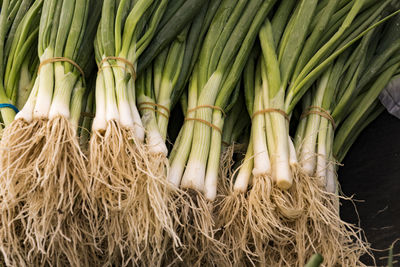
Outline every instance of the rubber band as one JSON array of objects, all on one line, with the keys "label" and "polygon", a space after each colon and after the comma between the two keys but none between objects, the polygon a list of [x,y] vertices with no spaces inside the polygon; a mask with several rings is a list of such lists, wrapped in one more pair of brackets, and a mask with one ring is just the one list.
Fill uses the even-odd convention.
[{"label": "rubber band", "polygon": [[321,107],[315,106],[311,106],[307,108],[300,117],[300,119],[302,119],[312,114],[320,115],[320,116],[325,118],[329,120],[331,123],[334,131],[336,128],[337,127],[335,122],[334,119],[329,112]]},{"label": "rubber band", "polygon": [[161,111],[151,107],[143,107],[139,108],[140,112],[142,110],[151,110],[163,116],[167,119],[169,119],[169,117],[165,114],[161,112]]},{"label": "rubber band", "polygon": [[[169,119],[170,115],[170,110],[166,107],[162,105],[156,103],[150,102],[142,102],[140,103],[139,104],[139,110],[152,110],[158,113],[168,119]],[[150,107],[140,107],[143,105],[148,105],[157,107],[166,111],[167,114],[164,113],[157,109]]]},{"label": "rubber band", "polygon": [[41,68],[45,65],[49,63],[58,62],[67,62],[74,66],[80,73],[82,76],[84,85],[86,88],[85,79],[85,75],[81,67],[74,61],[68,58],[62,57],[53,57],[55,58],[50,58],[45,60],[41,62],[38,68],[38,75],[40,72]]},{"label": "rubber band", "polygon": [[102,71],[107,68],[113,68],[117,67],[121,68],[126,71],[130,72],[130,67],[129,70],[124,66],[118,65],[114,65],[111,64],[104,66],[100,68],[99,67],[98,74]]},{"label": "rubber band", "polygon": [[[134,78],[136,81],[136,73],[135,68],[133,63],[126,59],[121,57],[110,56],[102,59],[102,61],[98,64],[99,72],[104,68],[109,66],[102,66],[104,62],[108,61],[109,60],[115,60],[120,61],[124,63],[129,66],[129,67]],[[115,66],[121,67],[125,69],[127,69],[122,66],[118,65],[110,65],[110,67]]]},{"label": "rubber band", "polygon": [[216,130],[221,134],[222,134],[222,130],[215,125],[205,120],[196,118],[185,118],[185,121],[197,121],[202,123]]},{"label": "rubber band", "polygon": [[275,112],[281,114],[289,123],[290,119],[286,112],[280,109],[270,108],[266,108],[268,109],[265,109],[257,111],[254,113],[253,114],[251,118],[252,120],[258,115],[264,114],[266,113]]},{"label": "rubber band", "polygon": [[15,111],[15,113],[18,113],[19,111],[17,107],[11,104],[7,103],[0,103],[0,108],[9,108]]},{"label": "rubber band", "polygon": [[87,112],[81,112],[81,116],[85,117],[94,118],[95,118],[95,114]]},{"label": "rubber band", "polygon": [[223,141],[221,141],[222,145],[226,146],[224,147],[228,147],[231,145],[227,142]]},{"label": "rubber band", "polygon": [[[224,111],[221,107],[210,105],[200,105],[188,110],[187,109],[187,113],[190,113],[199,109],[204,108],[208,108],[215,109],[221,112],[225,118],[226,115]],[[205,120],[196,118],[185,118],[185,121],[197,121],[202,123],[216,130],[221,134],[222,134],[222,130],[220,128],[213,124]]]},{"label": "rubber band", "polygon": [[221,107],[210,105],[200,105],[196,107],[191,109],[188,109],[187,112],[188,113],[195,111],[202,108],[209,108],[218,110],[223,114],[224,118],[226,115],[224,111]]}]

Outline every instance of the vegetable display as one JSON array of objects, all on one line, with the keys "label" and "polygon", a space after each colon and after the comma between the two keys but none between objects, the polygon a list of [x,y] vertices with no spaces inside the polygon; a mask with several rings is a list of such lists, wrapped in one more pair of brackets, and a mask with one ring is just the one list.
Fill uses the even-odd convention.
[{"label": "vegetable display", "polygon": [[400,3],[395,0],[205,0],[2,0],[0,14],[0,241],[1,261],[7,266],[53,265],[58,266],[162,266],[166,265],[247,266],[364,266],[361,256],[373,253],[361,228],[343,221],[340,216],[341,192],[337,177],[338,168],[358,136],[384,109],[378,100],[380,92],[400,74]]}]

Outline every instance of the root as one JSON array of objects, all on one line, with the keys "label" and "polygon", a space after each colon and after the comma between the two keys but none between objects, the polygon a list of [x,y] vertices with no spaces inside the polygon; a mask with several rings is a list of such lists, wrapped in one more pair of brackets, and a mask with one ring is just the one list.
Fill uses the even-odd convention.
[{"label": "root", "polygon": [[[353,225],[347,223],[341,220],[337,207],[338,197],[334,194],[326,192],[324,183],[318,178],[308,176],[304,171],[299,168],[297,168],[292,188],[285,192],[275,189],[272,198],[277,206],[279,211],[282,223],[289,229],[292,236],[291,241],[287,242],[276,242],[276,239],[272,238],[268,246],[260,237],[255,237],[255,243],[256,253],[261,260],[261,264],[265,265],[284,266],[304,266],[308,259],[315,253],[321,253],[324,257],[323,266],[364,266],[359,259],[364,254],[370,254],[369,244],[366,243],[361,229]],[[289,213],[285,210],[296,210],[296,208],[303,211],[300,213]]]},{"label": "root", "polygon": [[254,177],[254,183],[249,195],[249,199],[248,218],[253,237],[260,236],[254,239],[267,240],[274,240],[274,242],[287,243],[293,234],[293,230],[292,230],[286,226],[280,215],[277,211],[277,204],[272,199],[274,187],[270,178],[271,177],[265,176]]},{"label": "root", "polygon": [[105,132],[93,132],[90,142],[89,168],[90,186],[89,193],[93,209],[86,209],[87,216],[90,223],[90,228],[93,233],[95,246],[99,249],[99,254],[102,255],[101,261],[110,265],[120,262],[126,262],[131,261],[135,253],[130,253],[131,248],[137,250],[133,244],[128,244],[127,236],[129,231],[133,231],[136,235],[139,226],[134,225],[132,230],[128,218],[130,218],[128,211],[134,205],[133,200],[137,197],[143,196],[145,191],[145,177],[138,171],[143,165],[141,157],[138,153],[138,149],[133,141],[134,132],[127,129],[122,129],[116,121],[110,121]]},{"label": "root", "polygon": [[293,183],[291,187],[287,190],[283,190],[278,187],[274,185],[272,190],[271,195],[272,200],[276,206],[281,218],[287,221],[293,221],[300,217],[304,213],[309,197],[305,192],[304,186],[309,186],[304,184],[304,180],[302,176],[297,167],[292,167]]},{"label": "root", "polygon": [[224,246],[224,252],[221,256],[221,262],[225,262],[226,266],[230,265],[237,266],[244,266],[248,260],[254,257],[251,246],[252,246],[252,241],[250,233],[249,224],[247,218],[248,206],[249,204],[245,194],[233,192],[227,196],[221,196],[216,206],[217,230],[216,237]]},{"label": "root", "polygon": [[1,249],[6,265],[21,266],[25,265],[29,262],[40,262],[41,258],[32,256],[28,262],[28,256],[34,247],[29,243],[24,244],[25,236],[25,230],[27,226],[27,214],[25,206],[31,195],[36,189],[34,162],[39,155],[45,142],[45,134],[44,121],[36,121],[28,123],[21,119],[13,121],[4,131],[0,145],[0,194],[1,199],[0,244]]},{"label": "root", "polygon": [[30,194],[36,188],[37,184],[33,177],[35,171],[35,161],[40,154],[46,140],[45,122],[36,120],[30,124],[20,119],[13,122],[10,126],[5,129],[0,145],[0,176],[1,182],[0,186],[1,198],[1,205],[5,207],[11,207],[14,205],[18,205],[20,201],[25,201]]},{"label": "root", "polygon": [[[174,221],[173,217],[176,216],[176,208],[173,193],[173,189],[166,179],[168,171],[169,163],[167,157],[161,154],[159,155],[148,154],[145,158],[147,190],[147,195],[146,196],[148,204],[149,215],[148,220],[143,223],[150,223],[150,227],[146,239],[142,242],[148,242],[148,247],[145,251],[144,259],[141,263],[150,266],[160,265],[163,257],[166,252],[166,239],[172,242],[172,246],[180,246],[181,244],[179,237],[175,232]],[[137,212],[142,212],[142,210],[138,210]]]},{"label": "root", "polygon": [[[27,132],[14,137],[7,134],[3,140],[10,147],[1,160],[5,170],[1,178],[6,180],[7,187],[2,189],[2,195],[6,200],[2,209],[2,224],[9,226],[5,237],[2,233],[3,249],[14,251],[10,255],[9,262],[17,262],[21,264],[25,261],[29,263],[34,262],[45,262],[52,264],[59,260],[66,259],[71,265],[81,262],[80,256],[84,248],[79,224],[75,215],[80,212],[82,199],[87,197],[85,182],[86,178],[85,158],[80,150],[75,133],[66,118],[58,117],[49,121],[37,121],[27,124],[20,120],[15,121],[10,128],[17,128],[17,133],[26,128]],[[13,244],[12,248],[8,248],[9,244]],[[14,144],[18,142],[20,146]],[[18,157],[15,153],[20,153]]]},{"label": "root", "polygon": [[82,201],[87,199],[87,180],[86,159],[80,149],[77,137],[68,120],[62,117],[58,117],[49,121],[46,126],[46,141],[41,152],[35,162],[35,181],[38,186],[28,199],[26,204],[27,220],[29,226],[26,230],[27,240],[33,244],[40,253],[46,254],[50,257],[56,253],[64,253],[67,258],[72,260],[71,264],[78,262],[79,256],[75,253],[82,253],[75,247],[70,247],[78,244],[70,241],[72,240],[80,240],[80,236],[73,235],[80,232],[79,225],[73,220],[75,213],[80,213],[80,210]]},{"label": "root", "polygon": [[189,190],[186,192],[175,191],[175,205],[176,209],[175,223],[176,231],[182,243],[182,245],[178,247],[169,246],[171,250],[167,252],[167,257],[164,261],[166,265],[174,265],[183,263],[187,266],[189,264],[199,266],[204,264],[211,265],[218,263],[219,257],[213,257],[216,255],[221,255],[223,244],[215,239],[215,235],[212,203],[208,202],[201,193],[193,190]]},{"label": "root", "polygon": [[133,130],[121,127],[117,121],[110,121],[105,132],[93,132],[90,144],[90,159],[89,168],[91,183],[90,193],[94,209],[87,212],[96,245],[104,256],[102,260],[108,264],[125,265],[129,264],[158,265],[166,249],[165,242],[165,236],[170,236],[175,246],[179,240],[174,231],[174,224],[169,206],[173,201],[168,183],[165,178],[167,172],[168,162],[165,156],[157,155],[150,155],[144,145],[136,141]]},{"label": "root", "polygon": [[218,193],[216,201],[214,216],[216,219],[216,231],[215,235],[217,240],[222,244],[223,253],[217,256],[221,258],[219,261],[222,266],[241,266],[246,265],[246,255],[251,255],[252,253],[248,245],[251,243],[247,218],[248,204],[247,194],[233,191],[233,183],[234,171],[233,167],[235,162],[233,158],[235,151],[235,145],[229,145],[223,152],[221,156],[219,176],[221,177],[218,188]]},{"label": "root", "polygon": [[232,179],[234,170],[233,169],[234,163],[235,163],[233,158],[234,156],[235,151],[235,147],[234,145],[230,145],[224,149],[221,155],[219,169],[219,177],[221,177],[221,181],[218,185],[218,190],[219,194],[226,195],[230,194],[230,186],[231,182],[230,180]]},{"label": "root", "polygon": [[324,184],[319,178],[311,177],[302,172],[303,189],[303,193],[307,198],[308,202],[306,212],[296,222],[295,228],[296,230],[296,246],[294,249],[297,259],[297,266],[303,266],[313,253],[318,252],[324,256],[323,266],[365,266],[360,260],[361,255],[367,254],[371,255],[369,244],[365,241],[365,237],[362,230],[354,225],[344,222],[340,217],[337,207],[337,203],[339,196],[326,192]]}]

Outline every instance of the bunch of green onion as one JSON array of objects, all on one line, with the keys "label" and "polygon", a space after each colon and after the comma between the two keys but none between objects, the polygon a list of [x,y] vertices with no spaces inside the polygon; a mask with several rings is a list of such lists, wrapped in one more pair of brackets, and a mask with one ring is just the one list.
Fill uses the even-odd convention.
[{"label": "bunch of green onion", "polygon": [[[87,198],[87,171],[84,157],[78,142],[77,132],[85,86],[84,74],[92,65],[93,46],[89,45],[94,38],[93,24],[96,26],[99,13],[94,12],[89,18],[90,1],[36,0],[26,13],[16,33],[21,33],[20,41],[14,49],[22,52],[25,44],[38,34],[37,50],[40,62],[32,90],[24,106],[4,131],[1,147],[7,152],[2,153],[2,177],[5,187],[3,192],[4,204],[9,212],[3,218],[2,225],[8,225],[9,234],[3,244],[10,252],[9,261],[19,265],[24,265],[28,262],[65,262],[76,263],[81,262],[83,258],[78,251],[85,251],[84,247],[80,213],[83,205],[82,201]],[[8,3],[18,1],[3,1],[3,6]],[[24,5],[28,1],[22,1]]]},{"label": "bunch of green onion", "polygon": [[[239,262],[246,257],[254,261],[269,265],[279,262],[283,264],[304,264],[307,255],[312,252],[312,247],[324,243],[326,250],[332,249],[332,261],[350,262],[366,251],[363,243],[346,246],[348,240],[341,237],[348,235],[359,239],[353,228],[346,230],[347,225],[340,220],[331,196],[317,180],[313,173],[308,172],[302,157],[298,164],[296,149],[289,135],[289,124],[287,120],[291,115],[298,102],[319,77],[316,86],[323,84],[325,80],[324,72],[331,70],[333,61],[373,28],[384,22],[382,13],[390,2],[364,1],[305,1],[296,3],[289,1],[281,2],[270,22],[267,19],[259,33],[262,56],[257,64],[253,61],[250,67],[250,79],[245,75],[245,80],[252,80],[254,84],[245,82],[246,102],[252,116],[251,148],[248,149],[244,162],[233,182],[232,191],[221,204],[223,208],[232,211],[230,216],[225,213],[225,234],[234,261]],[[331,233],[336,233],[339,237],[328,239]],[[342,249],[340,255],[335,254],[338,248]],[[308,229],[312,220],[314,230]],[[315,95],[310,91],[306,97]],[[330,234],[316,233],[320,230]],[[312,153],[318,153],[312,146]],[[348,256],[346,251],[353,251]]]},{"label": "bunch of green onion", "polygon": [[[295,137],[295,141],[298,154],[304,169],[312,176],[316,177],[315,182],[320,184],[327,192],[332,193],[332,203],[323,202],[331,209],[324,213],[326,220],[330,216],[338,216],[339,206],[338,199],[334,197],[339,192],[336,176],[336,161],[341,162],[348,150],[359,134],[366,126],[382,112],[383,108],[378,101],[378,95],[389,82],[399,69],[400,60],[394,56],[399,50],[399,14],[384,25],[376,28],[371,31],[357,44],[341,55],[324,73],[315,84],[313,88],[303,100],[304,111],[307,116],[302,116]],[[303,233],[304,240],[309,236],[314,237],[310,240],[329,240],[329,242],[322,242],[312,241],[315,249],[328,256],[325,260],[328,265],[333,265],[342,259],[342,264],[356,265],[363,250],[354,250],[353,257],[344,258],[342,251],[353,249],[357,246],[362,247],[361,236],[356,232],[351,232],[352,228],[348,227],[348,231],[340,232],[346,225],[338,223],[317,230],[318,224],[313,221],[315,217],[310,209],[309,219],[304,222],[316,226],[307,233]],[[305,242],[301,245],[306,247],[310,245]],[[375,21],[381,19],[376,16]]]},{"label": "bunch of green onion", "polygon": [[[90,194],[95,207],[91,214],[91,226],[96,234],[96,242],[99,247],[103,247],[103,261],[108,262],[116,262],[157,265],[164,254],[166,239],[171,238],[174,247],[179,243],[179,239],[175,233],[169,205],[171,201],[166,175],[168,161],[166,157],[168,152],[165,143],[168,118],[161,117],[171,108],[176,84],[180,79],[185,82],[189,73],[191,58],[202,22],[197,22],[195,32],[185,27],[191,20],[196,8],[202,7],[204,2],[197,0],[171,2],[164,0],[149,1],[145,0],[134,1],[130,0],[119,1],[105,0],[103,5],[101,18],[95,42],[96,59],[99,69],[96,82],[95,98],[96,114],[93,121],[89,152],[89,169],[91,184]],[[169,53],[168,63],[158,66],[154,73],[154,83],[151,61],[161,50]],[[172,67],[176,62],[181,62],[177,68]],[[184,12],[189,7],[191,12]],[[173,44],[169,47],[169,43],[174,40]],[[138,70],[140,74],[136,81]]]},{"label": "bunch of green onion", "polygon": [[223,115],[232,95],[235,95],[235,89],[238,82],[246,60],[250,52],[262,22],[273,6],[274,1],[264,1],[251,0],[249,1],[222,1],[214,17],[203,43],[198,60],[194,68],[188,90],[188,96],[185,122],[174,145],[170,158],[170,170],[167,179],[174,185],[188,191],[187,197],[181,198],[182,202],[179,215],[183,220],[185,229],[182,230],[183,242],[188,244],[188,250],[183,252],[185,261],[200,262],[218,252],[220,244],[214,238],[213,219],[207,201],[212,201],[216,199],[221,148],[222,129],[224,120]]}]

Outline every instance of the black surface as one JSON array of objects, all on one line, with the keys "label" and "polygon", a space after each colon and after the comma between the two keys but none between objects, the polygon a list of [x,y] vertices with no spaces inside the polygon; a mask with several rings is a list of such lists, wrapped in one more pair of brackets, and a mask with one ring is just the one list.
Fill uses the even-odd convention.
[{"label": "black surface", "polygon": [[[381,250],[386,249],[391,245],[393,241],[400,237],[400,120],[385,112],[381,115],[363,131],[350,150],[343,162],[344,166],[339,169],[339,179],[343,192],[348,196],[354,195],[354,199],[363,201],[355,203],[360,217],[360,225],[364,230],[368,240],[371,244],[373,248]],[[341,216],[345,221],[358,224],[357,216],[353,204],[348,201],[342,201]],[[382,252],[374,251],[378,266],[385,266],[388,261],[382,257],[389,255],[387,251]],[[394,254],[400,254],[400,241],[395,247]],[[364,262],[369,265],[373,265],[373,261],[369,258],[363,258]],[[394,266],[400,266],[400,256],[396,256]]]}]

